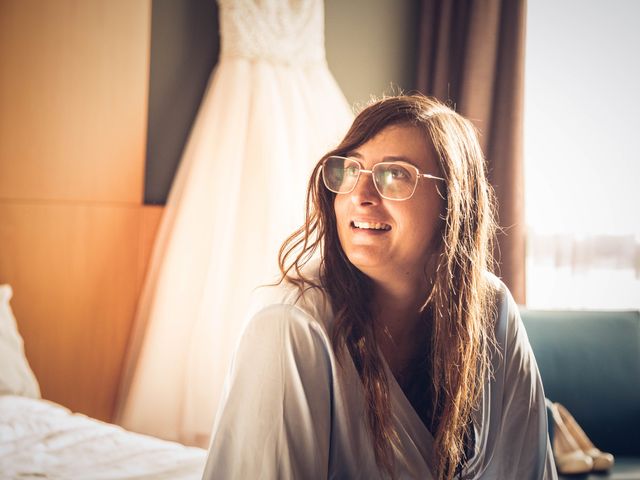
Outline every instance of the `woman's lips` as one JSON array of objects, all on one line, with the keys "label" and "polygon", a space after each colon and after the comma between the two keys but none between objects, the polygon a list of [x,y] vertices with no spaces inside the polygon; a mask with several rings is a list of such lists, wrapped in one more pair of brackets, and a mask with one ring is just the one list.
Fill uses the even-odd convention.
[{"label": "woman's lips", "polygon": [[373,233],[383,233],[391,230],[391,226],[383,222],[363,221],[351,221],[350,226],[355,231]]}]

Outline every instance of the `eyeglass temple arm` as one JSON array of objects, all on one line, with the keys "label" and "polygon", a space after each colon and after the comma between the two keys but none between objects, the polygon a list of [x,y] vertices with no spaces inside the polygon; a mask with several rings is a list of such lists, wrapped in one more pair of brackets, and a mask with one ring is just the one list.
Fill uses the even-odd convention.
[{"label": "eyeglass temple arm", "polygon": [[419,175],[423,177],[437,180],[446,181],[444,178],[435,176],[430,174],[428,174],[420,173]]}]

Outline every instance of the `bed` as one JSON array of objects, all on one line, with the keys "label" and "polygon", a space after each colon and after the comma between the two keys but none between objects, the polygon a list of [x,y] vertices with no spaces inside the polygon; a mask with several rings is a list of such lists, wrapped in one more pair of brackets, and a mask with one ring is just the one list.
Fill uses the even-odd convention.
[{"label": "bed", "polygon": [[9,302],[12,292],[8,285],[0,285],[0,479],[89,479],[93,480],[156,479],[201,479],[207,451],[127,431],[118,426],[102,422],[78,413],[72,413],[65,407],[41,398],[37,381],[25,357],[23,345]]}]

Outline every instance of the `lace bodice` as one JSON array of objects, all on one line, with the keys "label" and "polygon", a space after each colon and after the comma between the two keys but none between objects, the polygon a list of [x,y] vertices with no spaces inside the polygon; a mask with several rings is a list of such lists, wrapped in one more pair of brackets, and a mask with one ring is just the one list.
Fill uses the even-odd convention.
[{"label": "lace bodice", "polygon": [[325,61],[324,38],[324,14],[322,0],[218,0],[220,10],[221,58],[236,57],[267,60],[272,62],[298,65]]}]

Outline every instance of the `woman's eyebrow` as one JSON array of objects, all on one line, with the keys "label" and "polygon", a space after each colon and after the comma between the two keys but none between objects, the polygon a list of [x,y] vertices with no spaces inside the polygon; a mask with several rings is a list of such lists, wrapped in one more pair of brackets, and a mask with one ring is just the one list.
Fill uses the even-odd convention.
[{"label": "woman's eyebrow", "polygon": [[[415,167],[420,171],[422,171],[422,167],[418,165],[407,157],[401,156],[388,155],[383,157],[382,161],[401,161],[410,164]],[[346,157],[353,157],[359,159],[361,162],[364,158],[358,151],[350,151],[352,152],[347,152]]]},{"label": "woman's eyebrow", "polygon": [[421,168],[417,165],[407,157],[403,156],[397,156],[389,155],[391,156],[387,156],[383,157],[383,161],[400,161],[411,164],[412,165],[419,169]]},{"label": "woman's eyebrow", "polygon": [[[407,157],[403,156],[388,155],[383,157],[382,161],[401,161],[412,165],[420,170],[422,168]],[[364,160],[364,157],[357,151],[347,152],[347,157],[352,157],[356,158],[360,160]]]}]

